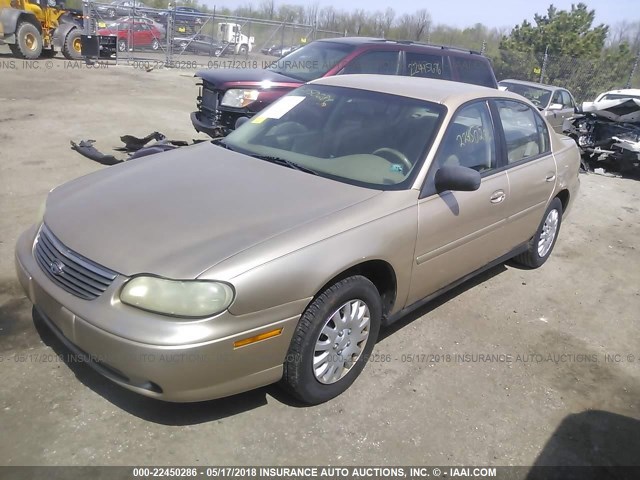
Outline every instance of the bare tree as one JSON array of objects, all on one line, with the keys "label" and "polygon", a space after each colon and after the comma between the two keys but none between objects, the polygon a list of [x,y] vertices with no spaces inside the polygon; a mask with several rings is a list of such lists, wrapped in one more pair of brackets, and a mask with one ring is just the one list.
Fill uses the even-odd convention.
[{"label": "bare tree", "polygon": [[368,20],[366,12],[362,9],[355,9],[349,17],[349,24],[350,24],[354,34],[357,36],[363,35],[364,33],[363,31],[366,26]]},{"label": "bare tree", "polygon": [[259,10],[263,17],[273,21],[275,15],[276,9],[275,4],[275,0],[262,0],[260,5]]},{"label": "bare tree", "polygon": [[419,9],[414,15],[415,20],[414,31],[414,39],[418,41],[422,40],[423,36],[427,36],[430,30],[432,21],[431,16],[426,9]]},{"label": "bare tree", "polygon": [[615,47],[623,43],[627,43],[632,51],[638,51],[640,48],[640,21],[630,21],[624,20],[614,25],[609,28],[606,44],[609,47]]},{"label": "bare tree", "polygon": [[396,14],[392,7],[388,7],[382,16],[382,23],[384,31],[381,33],[385,36],[388,36],[390,34],[392,26],[393,26]]},{"label": "bare tree", "polygon": [[315,2],[306,5],[305,10],[305,18],[304,22],[313,25],[317,24],[318,18],[319,3]]},{"label": "bare tree", "polygon": [[399,19],[396,30],[396,34],[397,38],[419,41],[428,36],[431,28],[431,17],[426,9],[421,9],[413,14],[403,14]]}]

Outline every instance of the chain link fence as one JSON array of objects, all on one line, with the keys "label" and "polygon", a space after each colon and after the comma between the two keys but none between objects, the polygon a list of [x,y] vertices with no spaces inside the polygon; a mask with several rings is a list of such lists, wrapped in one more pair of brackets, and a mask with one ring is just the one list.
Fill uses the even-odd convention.
[{"label": "chain link fence", "polygon": [[605,91],[616,89],[638,87],[640,83],[640,74],[638,64],[640,55],[632,56],[628,55],[620,58],[605,54],[601,57],[583,58],[550,55],[542,53],[529,53],[500,50],[496,53],[487,55],[492,60],[496,77],[500,80],[509,78],[543,83],[566,88],[571,92],[579,103],[594,100],[597,95]]},{"label": "chain link fence", "polygon": [[[84,2],[85,28],[89,33],[117,37],[116,49],[112,53],[117,63],[129,63],[142,60],[148,60],[169,66],[186,65],[197,67],[214,67],[224,63],[214,60],[219,57],[243,61],[236,63],[239,67],[264,67],[277,58],[285,55],[302,45],[317,39],[344,36],[341,32],[321,30],[309,25],[203,12],[189,7],[174,7],[170,9],[155,9],[144,6],[137,0],[118,0],[112,3]],[[640,51],[635,55],[614,55],[605,52],[601,57],[584,58],[505,50],[487,50],[486,43],[479,40],[472,45],[456,45],[481,52],[491,60],[498,80],[511,78],[549,84],[569,89],[578,102],[593,100],[599,93],[616,88],[640,88]]]},{"label": "chain link fence", "polygon": [[320,30],[314,26],[290,22],[283,22],[202,12],[189,7],[174,7],[170,9],[156,9],[145,7],[136,0],[122,0],[112,3],[84,2],[85,28],[89,34],[117,37],[116,47],[114,52],[102,52],[106,56],[110,55],[118,63],[128,63],[146,60],[161,63],[168,66],[180,65],[211,66],[222,64],[222,62],[211,62],[215,58],[230,58],[253,61],[238,64],[249,66],[265,66],[274,60],[313,40],[341,36],[339,32]]}]

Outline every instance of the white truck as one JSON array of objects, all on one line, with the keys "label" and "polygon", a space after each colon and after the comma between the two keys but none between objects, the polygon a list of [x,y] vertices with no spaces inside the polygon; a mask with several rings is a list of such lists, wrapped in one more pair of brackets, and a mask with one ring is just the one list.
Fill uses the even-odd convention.
[{"label": "white truck", "polygon": [[218,23],[217,39],[226,46],[225,50],[230,53],[232,52],[236,54],[245,54],[252,51],[255,40],[253,36],[249,37],[243,34],[241,30],[241,25],[234,23]]}]

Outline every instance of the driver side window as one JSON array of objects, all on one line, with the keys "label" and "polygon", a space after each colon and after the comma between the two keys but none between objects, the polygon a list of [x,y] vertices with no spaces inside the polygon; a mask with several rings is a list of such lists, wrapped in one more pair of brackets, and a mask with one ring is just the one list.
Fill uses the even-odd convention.
[{"label": "driver side window", "polygon": [[471,168],[481,173],[489,171],[496,168],[496,156],[492,122],[486,102],[476,102],[461,109],[453,118],[441,143],[435,162],[439,166],[461,166]]},{"label": "driver side window", "polygon": [[493,124],[487,103],[483,100],[468,105],[459,110],[453,117],[441,142],[437,153],[429,170],[426,181],[424,193],[428,195],[435,193],[434,179],[436,171],[442,167],[459,166],[471,168],[483,174],[497,168],[497,159]]}]

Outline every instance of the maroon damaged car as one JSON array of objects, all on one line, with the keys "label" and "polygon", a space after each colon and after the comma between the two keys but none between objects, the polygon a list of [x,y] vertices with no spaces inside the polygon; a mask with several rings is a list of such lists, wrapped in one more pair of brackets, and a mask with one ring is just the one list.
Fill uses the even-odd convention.
[{"label": "maroon damaged car", "polygon": [[428,45],[419,43],[360,37],[345,37],[314,41],[271,63],[265,69],[210,69],[197,72],[195,76],[202,79],[201,87],[197,100],[197,110],[190,115],[195,130],[214,137],[224,135],[280,97],[301,85],[317,78],[342,74],[358,74],[362,73],[413,76],[449,80],[497,88],[497,82],[489,61],[477,52],[448,47]]}]

